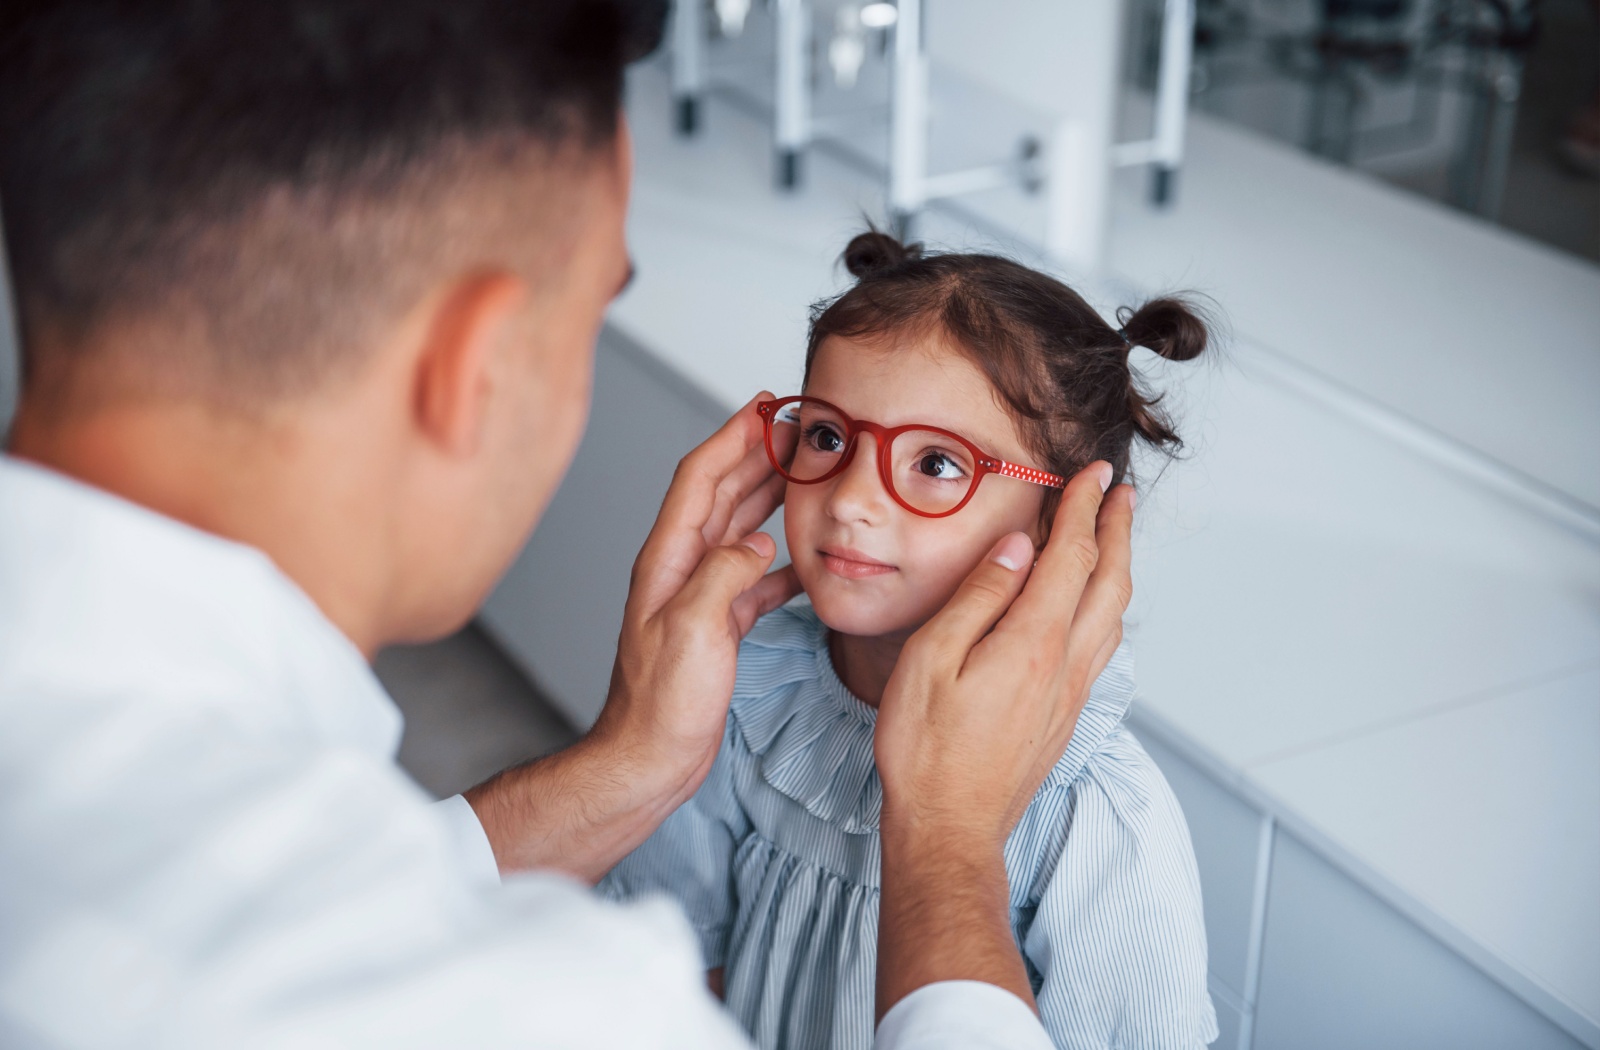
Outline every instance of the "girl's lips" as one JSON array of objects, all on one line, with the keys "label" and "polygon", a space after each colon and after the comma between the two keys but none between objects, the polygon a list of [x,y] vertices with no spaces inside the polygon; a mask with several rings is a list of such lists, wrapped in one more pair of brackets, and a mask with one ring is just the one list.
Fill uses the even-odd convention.
[{"label": "girl's lips", "polygon": [[835,575],[850,579],[859,579],[881,575],[897,571],[895,566],[879,561],[857,551],[846,549],[832,550],[825,549],[819,550],[826,570]]}]

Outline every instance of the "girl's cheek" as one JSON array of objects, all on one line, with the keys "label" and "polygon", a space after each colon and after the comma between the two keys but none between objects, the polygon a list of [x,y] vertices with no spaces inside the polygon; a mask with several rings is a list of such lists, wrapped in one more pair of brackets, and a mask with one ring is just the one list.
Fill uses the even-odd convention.
[{"label": "girl's cheek", "polygon": [[975,546],[970,536],[925,536],[908,539],[907,549],[916,552],[913,571],[916,579],[916,588],[925,603],[932,605],[928,615],[942,607],[976,565],[988,548]]},{"label": "girl's cheek", "polygon": [[786,488],[784,504],[784,521],[786,532],[799,538],[814,533],[820,508],[817,502],[815,489],[820,486],[805,486],[789,483]]},{"label": "girl's cheek", "polygon": [[820,519],[823,509],[816,490],[823,486],[803,486],[790,483],[787,487],[783,509],[784,532],[791,561],[802,574],[811,566],[812,558],[823,524]]},{"label": "girl's cheek", "polygon": [[[923,536],[918,546],[931,556],[922,559],[928,582],[947,597],[954,592],[1000,538],[1014,531],[1027,531],[1018,523],[1026,520],[1026,515],[1010,514],[999,516],[975,514],[961,525],[969,527]],[[964,510],[947,521],[952,524],[968,511]]]}]

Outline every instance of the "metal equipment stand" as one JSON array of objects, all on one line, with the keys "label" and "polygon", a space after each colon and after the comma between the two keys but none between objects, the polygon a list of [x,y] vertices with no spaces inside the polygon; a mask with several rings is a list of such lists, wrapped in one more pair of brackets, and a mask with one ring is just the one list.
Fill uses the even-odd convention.
[{"label": "metal equipment stand", "polygon": [[699,0],[676,0],[672,10],[672,89],[677,129],[680,135],[691,136],[698,132],[706,87],[704,7]]},{"label": "metal equipment stand", "polygon": [[1178,171],[1183,155],[1195,27],[1195,0],[1165,0],[1153,131],[1151,139],[1118,144],[1113,149],[1113,163],[1119,167],[1147,164],[1152,166],[1151,201],[1158,206],[1165,207],[1173,202]]},{"label": "metal equipment stand", "polygon": [[775,142],[779,187],[794,190],[799,185],[801,159],[811,137],[810,87],[811,73],[811,9],[806,0],[776,0],[775,95]]},{"label": "metal equipment stand", "polygon": [[[1150,139],[1111,146],[1103,133],[1070,118],[1057,121],[1042,141],[1032,135],[1021,139],[1013,156],[997,163],[937,174],[928,173],[929,75],[923,0],[897,0],[893,22],[887,190],[891,227],[902,240],[912,238],[918,215],[932,202],[1006,186],[1047,194],[1047,250],[1089,269],[1100,265],[1111,166],[1151,165],[1153,201],[1161,207],[1171,203],[1182,158],[1195,18],[1194,0],[1165,0],[1154,132]],[[802,182],[804,155],[823,124],[811,111],[813,10],[810,0],[772,0],[775,23],[774,142],[777,186],[792,191]],[[674,7],[672,73],[678,130],[692,136],[698,127],[707,86],[704,14],[700,0],[676,0]]]}]

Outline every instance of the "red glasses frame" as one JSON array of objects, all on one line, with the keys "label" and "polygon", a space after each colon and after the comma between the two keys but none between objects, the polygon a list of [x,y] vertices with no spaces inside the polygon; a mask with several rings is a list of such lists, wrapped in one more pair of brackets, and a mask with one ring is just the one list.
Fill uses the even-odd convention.
[{"label": "red glasses frame", "polygon": [[[873,435],[878,445],[878,469],[885,489],[898,505],[911,513],[930,518],[943,518],[958,512],[971,500],[983,478],[989,474],[996,474],[1052,488],[1064,488],[1066,481],[1060,476],[1003,460],[987,453],[967,439],[944,428],[923,424],[910,424],[889,428],[871,422],[855,419],[831,403],[808,395],[797,395],[757,403],[757,411],[764,423],[764,443],[769,460],[776,471],[788,481],[798,484],[817,484],[837,476],[853,461],[858,435],[863,432]],[[958,442],[972,454],[975,464],[973,480],[963,498],[948,510],[937,512],[922,511],[904,500],[894,486],[889,451],[896,436],[909,431],[933,432]],[[826,473],[816,478],[804,480],[793,477],[782,466],[773,445],[773,423],[782,407],[797,403],[813,403],[837,414],[847,427],[846,447],[837,464]]]}]

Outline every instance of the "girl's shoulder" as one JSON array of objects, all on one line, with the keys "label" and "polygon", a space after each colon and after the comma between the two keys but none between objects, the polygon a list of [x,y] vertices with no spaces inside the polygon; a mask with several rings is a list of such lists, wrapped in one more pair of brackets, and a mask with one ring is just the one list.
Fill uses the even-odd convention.
[{"label": "girl's shoulder", "polygon": [[1070,852],[1078,858],[1070,868],[1097,871],[1120,865],[1135,871],[1193,870],[1194,862],[1188,827],[1177,799],[1164,774],[1127,725],[1119,724],[1103,737],[1079,768],[1069,769],[1065,759],[1052,772],[1023,815],[1006,850],[1018,900],[1034,903],[1058,874],[1064,856]]},{"label": "girl's shoulder", "polygon": [[1093,685],[1066,752],[1051,770],[1025,812],[1014,835],[1015,858],[1027,867],[1050,866],[1050,858],[1064,848],[1069,831],[1080,836],[1085,833],[1078,818],[1083,807],[1108,808],[1125,830],[1141,827],[1160,774],[1123,722],[1135,695],[1132,648],[1124,641]]},{"label": "girl's shoulder", "polygon": [[1067,791],[1094,766],[1096,770],[1127,757],[1120,737],[1128,736],[1122,725],[1136,693],[1132,644],[1125,640],[1117,648],[1103,671],[1093,684],[1066,751],[1047,776],[1040,793]]},{"label": "girl's shoulder", "polygon": [[1076,794],[1078,807],[1089,805],[1103,811],[1122,832],[1138,839],[1149,834],[1154,810],[1165,808],[1165,802],[1175,799],[1161,771],[1127,725],[1119,725],[1090,757],[1070,787],[1070,791]]}]

